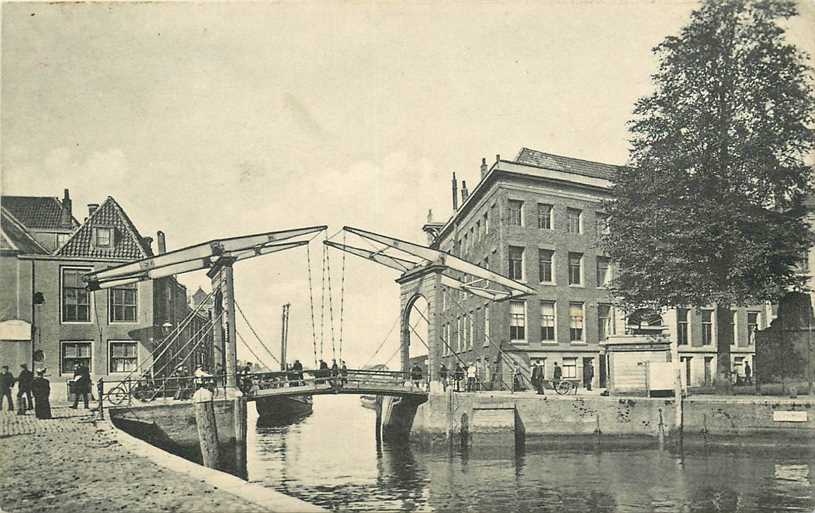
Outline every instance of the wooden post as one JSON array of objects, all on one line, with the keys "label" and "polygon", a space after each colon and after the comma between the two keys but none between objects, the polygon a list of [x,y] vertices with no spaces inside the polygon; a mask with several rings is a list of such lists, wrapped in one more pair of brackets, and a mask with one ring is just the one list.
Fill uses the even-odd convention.
[{"label": "wooden post", "polygon": [[99,419],[104,421],[104,381],[102,377],[100,377],[97,382],[98,401]]},{"label": "wooden post", "polygon": [[204,466],[211,468],[217,468],[219,457],[218,435],[212,393],[208,389],[201,387],[195,393],[192,399],[201,453]]},{"label": "wooden post", "polygon": [[235,464],[240,473],[245,474],[246,470],[247,432],[247,401],[245,397],[236,397],[234,400],[234,418],[235,440]]}]

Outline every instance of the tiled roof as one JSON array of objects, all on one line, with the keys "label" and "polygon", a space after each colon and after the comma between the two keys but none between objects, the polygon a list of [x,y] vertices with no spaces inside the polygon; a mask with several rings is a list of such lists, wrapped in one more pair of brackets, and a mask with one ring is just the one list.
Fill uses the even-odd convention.
[{"label": "tiled roof", "polygon": [[[65,244],[57,250],[56,255],[77,258],[95,258],[125,260],[141,259],[152,256],[152,252],[143,240],[135,226],[120,206],[112,197],[108,197],[104,203],[98,207]],[[112,247],[101,248],[93,245],[93,231],[94,227],[114,228]]]},{"label": "tiled roof", "polygon": [[612,180],[619,169],[624,169],[624,166],[619,166],[556,155],[523,147],[520,151],[516,158],[516,162],[554,170],[596,178]]},{"label": "tiled roof", "polygon": [[0,250],[20,252],[26,254],[47,254],[50,252],[33,238],[18,221],[11,216],[4,208],[0,219]]},{"label": "tiled roof", "polygon": [[66,226],[62,224],[63,205],[57,197],[8,196],[4,195],[0,199],[0,204],[5,208],[21,223],[28,229],[58,229],[75,228],[79,223],[72,217],[72,226]]}]

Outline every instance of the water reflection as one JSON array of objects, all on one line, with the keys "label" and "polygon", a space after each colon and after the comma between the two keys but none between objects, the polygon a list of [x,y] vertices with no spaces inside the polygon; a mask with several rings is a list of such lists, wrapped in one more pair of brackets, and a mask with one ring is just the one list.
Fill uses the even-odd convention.
[{"label": "water reflection", "polygon": [[361,408],[355,396],[315,397],[314,414],[293,423],[281,425],[259,424],[249,438],[249,475],[252,480],[319,505],[337,510],[416,511],[531,511],[716,512],[812,511],[815,506],[812,454],[799,451],[709,447],[687,448],[682,452],[660,451],[655,445],[619,446],[589,442],[556,445],[528,439],[526,446],[516,449],[513,445],[433,448],[377,439],[373,428],[374,412]]}]

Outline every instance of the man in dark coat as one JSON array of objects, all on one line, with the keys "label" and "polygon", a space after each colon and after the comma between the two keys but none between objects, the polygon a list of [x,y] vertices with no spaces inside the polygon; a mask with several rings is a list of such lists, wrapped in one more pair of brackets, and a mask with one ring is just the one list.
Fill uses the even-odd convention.
[{"label": "man in dark coat", "polygon": [[594,373],[593,365],[591,361],[587,361],[583,369],[583,379],[585,388],[589,391],[593,390],[592,389],[592,384]]},{"label": "man in dark coat", "polygon": [[87,366],[77,363],[75,366],[74,376],[75,398],[73,405],[69,408],[77,409],[80,396],[82,396],[85,409],[88,409],[89,396],[91,385],[91,381],[90,372]]},{"label": "man in dark coat", "polygon": [[533,366],[531,380],[536,390],[537,394],[545,394],[544,385],[544,370],[543,365],[536,362]]},{"label": "man in dark coat", "polygon": [[37,372],[37,376],[33,379],[31,387],[35,401],[35,416],[39,419],[52,419],[50,403],[50,383],[44,376],[47,369],[39,369]]},{"label": "man in dark coat", "polygon": [[11,391],[16,381],[13,375],[9,371],[8,366],[2,366],[2,372],[0,372],[0,411],[2,411],[2,406],[4,397],[8,400],[9,410],[7,411],[14,411],[14,405],[11,393]]},{"label": "man in dark coat", "polygon": [[416,388],[419,388],[422,380],[423,374],[422,368],[417,362],[411,370],[411,380]]},{"label": "man in dark coat", "polygon": [[448,384],[448,370],[445,364],[443,363],[442,363],[439,370],[439,376],[445,392]]},{"label": "man in dark coat", "polygon": [[553,381],[554,386],[558,386],[557,385],[560,381],[562,377],[562,370],[560,366],[559,366],[557,362],[554,363],[553,374]]},{"label": "man in dark coat", "polygon": [[465,371],[460,362],[458,362],[454,371],[455,391],[460,393],[460,387],[461,383],[464,378]]},{"label": "man in dark coat", "polygon": [[32,372],[27,368],[27,364],[24,363],[20,365],[21,369],[17,379],[18,385],[18,390],[17,394],[18,402],[18,415],[24,415],[26,411],[33,409],[33,400],[31,390],[31,385],[34,377]]}]

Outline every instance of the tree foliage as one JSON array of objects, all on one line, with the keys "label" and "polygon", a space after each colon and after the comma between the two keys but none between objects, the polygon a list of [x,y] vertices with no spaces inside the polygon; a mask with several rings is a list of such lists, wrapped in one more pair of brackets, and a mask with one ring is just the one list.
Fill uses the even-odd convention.
[{"label": "tree foliage", "polygon": [[602,246],[619,267],[612,288],[628,307],[664,307],[684,305],[744,305],[776,300],[786,291],[804,285],[796,270],[797,259],[811,243],[802,202],[811,191],[810,169],[803,161],[813,144],[813,95],[808,56],[786,41],[783,21],[797,14],[793,0],[708,0],[694,13],[679,35],[668,37],[654,49],[660,65],[653,77],[654,93],[637,100],[629,126],[631,134],[630,165],[620,171],[613,186],[613,199],[606,204],[610,232],[602,238]]}]

